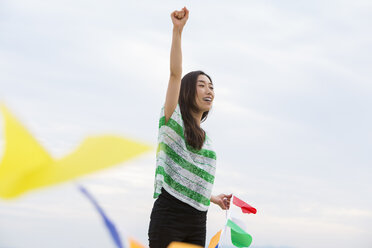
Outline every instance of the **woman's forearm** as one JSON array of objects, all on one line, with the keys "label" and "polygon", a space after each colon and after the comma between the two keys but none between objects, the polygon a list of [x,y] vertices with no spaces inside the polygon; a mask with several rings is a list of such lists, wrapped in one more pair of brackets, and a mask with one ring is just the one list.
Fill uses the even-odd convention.
[{"label": "woman's forearm", "polygon": [[210,200],[212,203],[216,204],[216,197],[213,195],[211,195]]},{"label": "woman's forearm", "polygon": [[182,28],[173,27],[172,43],[170,57],[170,75],[174,77],[181,78],[182,74],[182,53],[181,46]]}]

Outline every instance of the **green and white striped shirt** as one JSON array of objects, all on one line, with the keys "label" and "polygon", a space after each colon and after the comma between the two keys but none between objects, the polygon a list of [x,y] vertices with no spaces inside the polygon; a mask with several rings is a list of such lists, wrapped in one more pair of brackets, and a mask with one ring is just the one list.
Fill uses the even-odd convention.
[{"label": "green and white striped shirt", "polygon": [[161,110],[159,123],[158,146],[156,158],[156,166],[154,198],[157,198],[161,192],[162,186],[169,193],[181,201],[186,203],[201,211],[207,211],[210,204],[210,199],[213,185],[216,166],[216,154],[212,149],[210,140],[207,135],[201,150],[196,150],[187,144],[184,135],[184,125],[178,103],[176,108],[166,125],[165,123],[164,106]]}]

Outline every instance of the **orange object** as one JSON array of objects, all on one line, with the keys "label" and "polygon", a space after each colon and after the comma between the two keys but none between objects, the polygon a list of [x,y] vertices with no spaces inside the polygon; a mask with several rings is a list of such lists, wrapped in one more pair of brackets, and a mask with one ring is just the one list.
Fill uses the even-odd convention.
[{"label": "orange object", "polygon": [[222,230],[220,230],[220,231],[216,233],[217,234],[213,236],[208,247],[209,248],[215,248],[218,244],[219,243]]},{"label": "orange object", "polygon": [[131,238],[129,238],[129,242],[130,248],[145,248],[145,246],[144,246],[135,240]]},{"label": "orange object", "polygon": [[199,245],[190,244],[181,242],[177,242],[173,241],[175,242],[171,242],[168,247],[169,248],[202,248],[202,246],[197,246]]}]

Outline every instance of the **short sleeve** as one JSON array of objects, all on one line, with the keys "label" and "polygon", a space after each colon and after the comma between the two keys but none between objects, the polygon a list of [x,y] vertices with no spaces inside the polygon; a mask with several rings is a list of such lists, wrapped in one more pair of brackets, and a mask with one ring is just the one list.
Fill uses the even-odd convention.
[{"label": "short sleeve", "polygon": [[165,122],[165,117],[164,106],[161,108],[159,122],[159,128],[160,128],[165,125],[168,126],[173,123],[173,124],[177,124],[176,123],[182,127],[183,130],[183,122],[181,113],[180,108],[178,103],[175,109],[167,123],[166,125]]}]

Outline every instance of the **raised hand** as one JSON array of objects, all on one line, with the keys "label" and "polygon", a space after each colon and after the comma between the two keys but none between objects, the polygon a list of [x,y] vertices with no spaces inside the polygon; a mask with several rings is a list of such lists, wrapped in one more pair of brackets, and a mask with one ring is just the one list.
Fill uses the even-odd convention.
[{"label": "raised hand", "polygon": [[189,16],[189,10],[185,7],[178,11],[176,10],[171,13],[171,17],[174,28],[183,29],[183,28],[187,21]]}]

